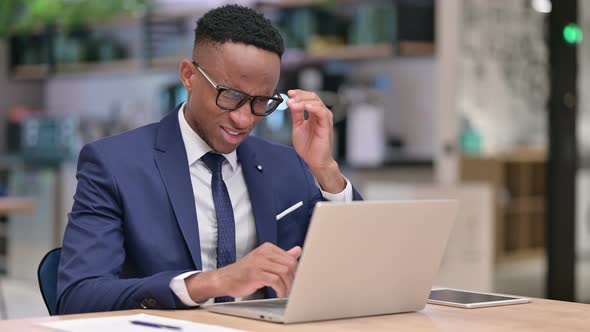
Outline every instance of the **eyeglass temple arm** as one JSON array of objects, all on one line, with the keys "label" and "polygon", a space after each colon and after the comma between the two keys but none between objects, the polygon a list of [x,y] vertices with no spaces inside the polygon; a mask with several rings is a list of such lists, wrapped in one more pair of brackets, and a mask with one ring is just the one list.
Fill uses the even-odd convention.
[{"label": "eyeglass temple arm", "polygon": [[197,69],[207,80],[213,87],[217,89],[218,88],[218,84],[213,81],[200,67],[197,63],[193,61],[193,64]]}]

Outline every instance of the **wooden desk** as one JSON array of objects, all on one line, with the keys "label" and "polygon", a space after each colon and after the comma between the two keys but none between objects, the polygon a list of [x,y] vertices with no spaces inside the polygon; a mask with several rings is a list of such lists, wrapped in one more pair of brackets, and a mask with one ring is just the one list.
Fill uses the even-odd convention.
[{"label": "wooden desk", "polygon": [[72,315],[19,320],[0,321],[0,332],[40,331],[52,331],[33,325],[40,322],[60,319],[85,318],[142,313],[223,326],[252,331],[386,331],[469,331],[532,331],[536,332],[549,331],[590,331],[590,305],[546,300],[534,299],[534,303],[499,307],[475,309],[463,309],[432,305],[428,305],[421,312],[319,322],[284,325],[211,313],[201,310],[163,311],[153,311],[138,310],[78,315]]}]

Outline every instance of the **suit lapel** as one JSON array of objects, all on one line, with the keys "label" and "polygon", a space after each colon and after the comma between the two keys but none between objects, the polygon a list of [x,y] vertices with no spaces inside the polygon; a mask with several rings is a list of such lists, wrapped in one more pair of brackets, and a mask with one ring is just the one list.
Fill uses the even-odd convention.
[{"label": "suit lapel", "polygon": [[178,106],[173,112],[165,117],[160,123],[157,134],[155,147],[156,151],[155,157],[155,161],[163,180],[178,223],[197,270],[202,269],[201,254],[199,238],[198,225],[196,213],[194,196],[191,183],[187,157],[178,122]]},{"label": "suit lapel", "polygon": [[270,170],[265,168],[264,161],[257,158],[252,139],[247,139],[237,148],[238,157],[242,167],[242,171],[247,185],[255,221],[258,240],[258,245],[269,242],[277,245],[277,230],[276,217],[274,214],[274,198],[271,183],[271,174]]}]

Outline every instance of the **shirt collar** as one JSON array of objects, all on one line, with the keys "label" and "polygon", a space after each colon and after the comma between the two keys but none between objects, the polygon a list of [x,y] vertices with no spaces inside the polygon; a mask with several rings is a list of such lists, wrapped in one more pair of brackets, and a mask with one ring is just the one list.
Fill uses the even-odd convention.
[{"label": "shirt collar", "polygon": [[[180,108],[178,112],[178,116],[181,134],[184,142],[188,162],[189,166],[198,160],[207,153],[214,150],[190,127],[190,126],[186,120],[184,113],[186,102]],[[237,154],[235,150],[230,153],[223,155],[229,163],[232,169],[232,171],[236,169],[237,165]]]}]

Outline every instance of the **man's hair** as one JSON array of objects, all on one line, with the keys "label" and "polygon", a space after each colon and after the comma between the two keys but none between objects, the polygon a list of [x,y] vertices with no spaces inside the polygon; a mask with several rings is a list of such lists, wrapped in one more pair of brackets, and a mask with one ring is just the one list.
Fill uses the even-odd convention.
[{"label": "man's hair", "polygon": [[233,4],[216,8],[204,14],[197,22],[195,32],[194,48],[197,49],[199,45],[212,44],[222,44],[226,42],[240,43],[254,46],[275,53],[281,58],[284,51],[284,46],[282,37],[280,33],[272,24],[272,23],[261,14],[250,8]]}]

